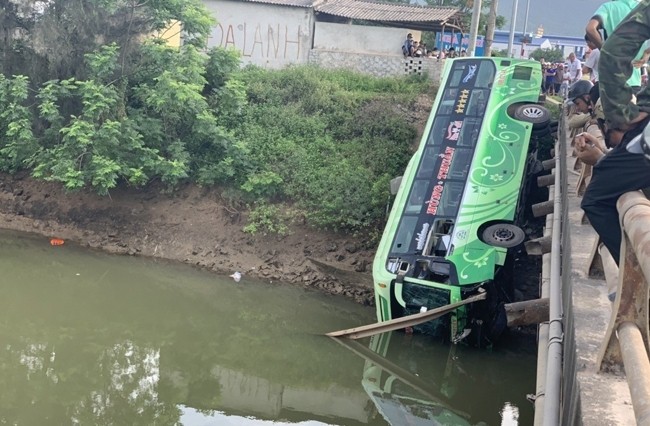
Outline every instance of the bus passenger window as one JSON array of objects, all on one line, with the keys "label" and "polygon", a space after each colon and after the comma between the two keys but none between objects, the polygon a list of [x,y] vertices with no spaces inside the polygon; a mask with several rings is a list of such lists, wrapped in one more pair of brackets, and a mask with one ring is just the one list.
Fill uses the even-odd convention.
[{"label": "bus passenger window", "polygon": [[433,174],[435,165],[438,158],[438,153],[439,149],[432,147],[427,147],[424,151],[420,166],[418,170],[416,178],[431,178]]},{"label": "bus passenger window", "polygon": [[454,88],[447,88],[443,94],[437,114],[438,115],[447,115],[451,113],[457,100],[458,94],[458,89]]},{"label": "bus passenger window", "polygon": [[440,219],[436,219],[433,224],[423,252],[424,255],[435,256],[446,256],[450,246],[451,240],[451,234],[453,230],[454,220],[447,218],[442,218]]},{"label": "bus passenger window", "polygon": [[526,66],[516,65],[513,72],[512,79],[521,80],[530,80],[532,73],[533,68],[530,66]]},{"label": "bus passenger window", "polygon": [[467,147],[471,147],[475,146],[478,138],[481,126],[482,118],[473,118],[467,117],[464,121],[461,131],[461,135],[457,144],[459,146]]},{"label": "bus passenger window", "polygon": [[442,116],[438,115],[435,119],[431,128],[427,141],[427,145],[439,145],[442,141],[446,133],[447,127],[449,126],[450,120],[449,116]]},{"label": "bus passenger window", "polygon": [[449,178],[452,179],[465,180],[468,174],[471,163],[473,156],[473,151],[470,149],[463,149],[457,148],[455,151],[448,174]]},{"label": "bus passenger window", "polygon": [[476,81],[474,87],[481,88],[491,88],[495,77],[496,71],[495,66],[489,61],[481,61],[480,67],[476,77]]},{"label": "bus passenger window", "polygon": [[451,87],[455,87],[459,86],[459,85],[464,71],[465,70],[461,68],[456,70],[452,72],[451,76],[449,79],[448,86]]},{"label": "bus passenger window", "polygon": [[486,110],[488,97],[489,95],[487,90],[478,90],[474,89],[471,93],[467,108],[467,114],[477,116],[483,116]]},{"label": "bus passenger window", "polygon": [[437,215],[444,216],[456,216],[461,199],[465,183],[463,182],[447,182],[444,188],[437,212]]},{"label": "bus passenger window", "polygon": [[429,184],[429,180],[415,180],[404,213],[419,214],[426,201],[427,191]]},{"label": "bus passenger window", "polygon": [[403,216],[391,249],[391,253],[407,253],[412,242],[414,242],[415,234],[415,229],[418,220],[418,216]]}]

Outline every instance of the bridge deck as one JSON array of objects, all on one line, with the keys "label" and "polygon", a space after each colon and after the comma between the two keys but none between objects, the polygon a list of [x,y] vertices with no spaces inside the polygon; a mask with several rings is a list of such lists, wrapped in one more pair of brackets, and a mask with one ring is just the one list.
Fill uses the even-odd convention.
[{"label": "bridge deck", "polygon": [[[572,268],[571,275],[573,287],[572,293],[575,319],[578,371],[578,379],[580,386],[583,425],[590,426],[632,425],[636,424],[629,390],[622,367],[617,371],[605,373],[598,372],[597,356],[604,339],[611,313],[612,304],[608,298],[608,291],[605,279],[590,278],[588,273],[591,251],[597,236],[589,224],[582,224],[583,213],[580,207],[581,198],[576,195],[578,176],[569,171],[568,181],[570,185],[568,189]],[[575,158],[568,158],[568,167],[572,171]]]}]

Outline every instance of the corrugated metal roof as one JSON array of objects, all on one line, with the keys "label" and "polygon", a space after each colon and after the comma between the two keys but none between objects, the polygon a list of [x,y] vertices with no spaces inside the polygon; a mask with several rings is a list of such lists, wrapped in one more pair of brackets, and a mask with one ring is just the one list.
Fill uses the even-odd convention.
[{"label": "corrugated metal roof", "polygon": [[287,6],[307,8],[311,8],[315,1],[313,0],[242,0],[244,1],[254,3],[258,3],[278,5]]},{"label": "corrugated metal roof", "polygon": [[313,8],[315,12],[350,19],[354,19],[377,22],[381,24],[418,30],[429,30],[440,31],[444,25],[460,28],[461,13],[459,9],[450,7],[437,7],[421,6],[393,3],[385,3],[362,0],[242,0],[246,2],[306,8]]},{"label": "corrugated metal roof", "polygon": [[448,7],[430,7],[391,3],[383,3],[367,1],[353,0],[325,0],[320,2],[316,1],[314,5],[315,11],[332,15],[354,19],[373,21],[404,22],[435,22],[440,23],[452,20],[457,15],[460,13],[459,9]]}]

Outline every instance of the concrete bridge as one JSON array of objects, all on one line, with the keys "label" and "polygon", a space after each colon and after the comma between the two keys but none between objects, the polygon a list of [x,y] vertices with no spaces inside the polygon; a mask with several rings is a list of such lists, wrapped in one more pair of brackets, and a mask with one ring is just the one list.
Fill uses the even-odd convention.
[{"label": "concrete bridge", "polygon": [[552,242],[549,252],[544,254],[541,297],[550,297],[549,323],[540,324],[537,379],[537,393],[535,397],[535,425],[650,425],[650,363],[648,359],[648,286],[646,277],[650,277],[650,202],[641,191],[624,194],[617,204],[624,235],[619,269],[584,216],[580,206],[580,197],[589,181],[591,169],[572,156],[571,133],[561,124],[555,151],[556,155],[555,181],[549,194],[555,209],[547,218],[546,234]]}]

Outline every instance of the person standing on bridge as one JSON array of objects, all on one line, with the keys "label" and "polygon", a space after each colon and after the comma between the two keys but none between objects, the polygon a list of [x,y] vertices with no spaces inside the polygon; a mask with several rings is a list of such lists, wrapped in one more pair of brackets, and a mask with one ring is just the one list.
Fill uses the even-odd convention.
[{"label": "person standing on bridge", "polygon": [[584,134],[576,138],[576,150],[580,158],[594,162],[592,178],[584,195],[581,205],[591,224],[617,263],[620,257],[621,233],[616,205],[618,199],[623,193],[650,187],[650,163],[632,149],[641,141],[641,146],[650,160],[650,151],[649,140],[644,140],[643,135],[650,138],[650,88],[645,88],[637,94],[636,105],[633,100],[633,90],[628,81],[633,69],[632,62],[646,40],[650,38],[650,0],[642,0],[639,4],[616,28],[603,45],[599,65],[599,75],[600,95],[605,121],[603,129],[609,146],[615,147],[605,154],[597,148],[590,134]]},{"label": "person standing on bridge", "polygon": [[[596,48],[601,49],[606,40],[611,36],[617,27],[634,8],[638,6],[640,0],[609,0],[600,5],[588,22],[585,30],[586,36]],[[641,77],[640,70],[635,70],[631,75],[627,83],[636,90],[640,89],[641,83]],[[641,48],[637,55],[638,59],[642,53]],[[599,33],[602,29],[603,34]]]}]

